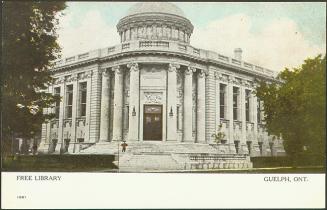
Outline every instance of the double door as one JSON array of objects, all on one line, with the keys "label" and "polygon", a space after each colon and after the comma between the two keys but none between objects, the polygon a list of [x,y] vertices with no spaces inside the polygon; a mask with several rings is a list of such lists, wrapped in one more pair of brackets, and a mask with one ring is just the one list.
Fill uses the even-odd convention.
[{"label": "double door", "polygon": [[144,109],[143,136],[143,140],[160,141],[162,141],[162,105],[144,105]]}]

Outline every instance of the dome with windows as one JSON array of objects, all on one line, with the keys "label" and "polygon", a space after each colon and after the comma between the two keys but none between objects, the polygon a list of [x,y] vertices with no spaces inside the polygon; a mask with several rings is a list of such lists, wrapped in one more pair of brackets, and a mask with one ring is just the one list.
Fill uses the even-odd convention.
[{"label": "dome with windows", "polygon": [[128,10],[127,15],[120,20],[117,25],[117,29],[119,34],[121,38],[121,42],[126,42],[138,40],[167,40],[176,41],[184,43],[189,44],[191,35],[193,31],[193,26],[191,22],[186,18],[184,12],[180,8],[175,5],[171,3],[165,2],[141,2],[135,4]]}]

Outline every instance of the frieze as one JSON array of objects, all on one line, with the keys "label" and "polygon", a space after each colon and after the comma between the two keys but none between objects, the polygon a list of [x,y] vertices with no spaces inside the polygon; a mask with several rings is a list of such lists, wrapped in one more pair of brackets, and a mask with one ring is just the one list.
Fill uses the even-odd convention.
[{"label": "frieze", "polygon": [[162,96],[163,98],[162,94],[163,96],[162,92],[144,92],[144,95],[146,103],[148,103],[157,104],[162,103]]}]

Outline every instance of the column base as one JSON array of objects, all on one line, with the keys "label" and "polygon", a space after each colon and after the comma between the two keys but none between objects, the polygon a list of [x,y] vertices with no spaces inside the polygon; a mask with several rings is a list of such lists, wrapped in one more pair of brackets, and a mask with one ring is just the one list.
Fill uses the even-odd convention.
[{"label": "column base", "polygon": [[242,144],[241,143],[240,148],[239,154],[249,154],[248,146],[246,144]]},{"label": "column base", "polygon": [[229,154],[236,154],[236,150],[235,145],[234,143],[227,144],[229,145]]},{"label": "column base", "polygon": [[250,156],[253,157],[261,156],[259,146],[258,144],[254,144],[252,147],[251,153]]}]

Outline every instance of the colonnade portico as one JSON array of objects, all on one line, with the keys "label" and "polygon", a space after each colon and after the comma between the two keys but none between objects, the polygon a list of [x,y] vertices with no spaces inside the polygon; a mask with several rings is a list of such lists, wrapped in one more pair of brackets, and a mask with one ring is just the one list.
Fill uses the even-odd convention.
[{"label": "colonnade portico", "polygon": [[[140,101],[140,65],[147,65],[140,63],[128,63],[128,64],[110,67],[102,71],[101,99],[100,130],[100,137],[99,142],[108,141],[118,141],[122,140],[133,141],[143,141],[143,137],[140,131],[141,123],[140,110],[143,105]],[[175,63],[167,63],[166,68],[167,83],[166,86],[167,95],[166,107],[163,107],[163,111],[166,112],[166,125],[162,125],[162,129],[167,129],[166,138],[163,137],[162,141],[177,141],[177,71],[183,71],[184,76],[183,127],[183,138],[179,141],[186,142],[206,143],[205,134],[206,117],[205,106],[205,83],[206,71],[189,66],[185,66]],[[123,138],[122,130],[123,122],[123,95],[124,91],[123,80],[125,69],[125,65],[130,72],[129,108],[128,119],[128,135],[126,139]],[[197,107],[196,116],[193,116],[192,107],[194,102],[192,98],[193,74],[197,76],[197,92],[196,101]],[[113,120],[112,139],[109,139],[110,103],[113,103],[113,113],[111,113]],[[110,100],[110,81],[114,81],[114,98]],[[193,124],[192,126],[193,117],[197,118],[196,129],[196,135],[193,139]],[[109,68],[114,73],[110,74]],[[109,79],[114,76],[113,80]]]}]

